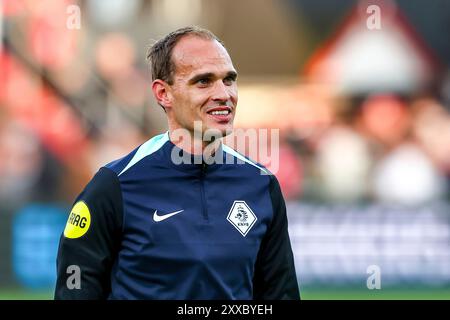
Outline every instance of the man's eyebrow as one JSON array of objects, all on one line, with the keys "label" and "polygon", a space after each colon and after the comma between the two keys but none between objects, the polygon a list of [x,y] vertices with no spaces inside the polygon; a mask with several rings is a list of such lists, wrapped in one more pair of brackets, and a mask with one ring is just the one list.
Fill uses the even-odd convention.
[{"label": "man's eyebrow", "polygon": [[[191,84],[193,84],[197,82],[198,80],[203,79],[207,79],[212,78],[216,75],[214,73],[208,72],[206,73],[204,73],[193,76],[188,82]],[[231,77],[234,79],[238,78],[237,77],[237,72],[233,71],[228,71],[226,77]]]},{"label": "man's eyebrow", "polygon": [[233,78],[233,80],[237,79],[237,77],[238,75],[236,71],[230,71],[227,73],[227,77],[229,77]]}]

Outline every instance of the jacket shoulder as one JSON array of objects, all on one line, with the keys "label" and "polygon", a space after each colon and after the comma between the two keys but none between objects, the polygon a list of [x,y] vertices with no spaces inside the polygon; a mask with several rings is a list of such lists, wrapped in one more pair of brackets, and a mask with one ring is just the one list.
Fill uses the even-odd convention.
[{"label": "jacket shoulder", "polygon": [[265,166],[257,162],[242,154],[230,147],[226,145],[223,145],[223,150],[225,154],[226,162],[226,163],[241,164],[245,164],[247,168],[248,166],[252,167],[256,169],[258,170],[254,171],[262,175],[273,175]]},{"label": "jacket shoulder", "polygon": [[104,166],[115,172],[119,176],[143,159],[159,150],[168,140],[168,133],[164,133],[153,137],[135,149],[127,155],[121,158],[111,162]]}]

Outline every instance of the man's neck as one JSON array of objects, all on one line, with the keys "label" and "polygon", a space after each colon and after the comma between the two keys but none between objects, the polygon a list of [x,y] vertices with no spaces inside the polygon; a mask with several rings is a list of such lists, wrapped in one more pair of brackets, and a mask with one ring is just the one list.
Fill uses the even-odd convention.
[{"label": "man's neck", "polygon": [[199,155],[204,154],[205,158],[214,155],[215,151],[220,147],[221,141],[220,139],[213,141],[203,141],[202,136],[196,137],[192,132],[188,137],[185,136],[173,135],[171,130],[169,130],[169,138],[171,142],[179,148],[193,155]]}]

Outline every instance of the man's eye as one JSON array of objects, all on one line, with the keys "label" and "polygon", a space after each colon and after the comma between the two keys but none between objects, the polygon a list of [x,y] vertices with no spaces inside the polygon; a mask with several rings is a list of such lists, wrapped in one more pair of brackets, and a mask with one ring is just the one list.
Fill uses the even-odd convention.
[{"label": "man's eye", "polygon": [[224,79],[224,83],[227,85],[230,85],[234,82],[236,81],[235,77],[227,77]]},{"label": "man's eye", "polygon": [[196,82],[201,85],[205,85],[209,84],[210,80],[206,78],[202,79],[200,79]]}]

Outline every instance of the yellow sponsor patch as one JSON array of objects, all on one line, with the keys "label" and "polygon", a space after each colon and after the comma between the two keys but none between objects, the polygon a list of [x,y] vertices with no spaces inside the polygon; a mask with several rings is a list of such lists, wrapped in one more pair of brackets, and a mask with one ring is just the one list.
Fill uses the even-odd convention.
[{"label": "yellow sponsor patch", "polygon": [[84,201],[78,201],[72,209],[65,227],[64,234],[65,237],[73,239],[78,238],[84,235],[88,230],[90,226],[91,218],[89,209]]}]

